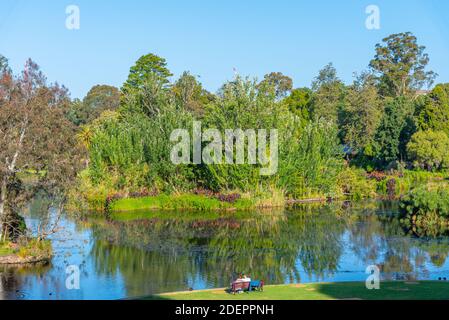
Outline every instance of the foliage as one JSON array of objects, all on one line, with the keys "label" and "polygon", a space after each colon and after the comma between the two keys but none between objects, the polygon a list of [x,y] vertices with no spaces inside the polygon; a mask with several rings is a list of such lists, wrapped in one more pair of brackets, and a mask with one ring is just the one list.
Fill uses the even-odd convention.
[{"label": "foliage", "polygon": [[[204,120],[204,126],[208,128],[216,128],[224,135],[227,129],[240,129],[244,131],[251,129],[255,130],[264,129],[268,132],[273,129],[277,129],[280,141],[279,145],[283,144],[288,125],[293,123],[294,118],[282,104],[277,103],[274,93],[268,94],[264,91],[258,90],[255,82],[237,77],[235,81],[226,83],[217,98],[208,108]],[[206,187],[215,190],[229,190],[238,189],[244,192],[267,188],[273,184],[273,177],[265,177],[260,175],[260,165],[247,164],[247,155],[245,155],[245,164],[234,165],[220,164],[212,164],[200,166],[200,181]],[[245,141],[245,149],[247,149],[247,141]]]},{"label": "foliage", "polygon": [[405,152],[402,152],[402,145],[405,141],[409,141],[410,131],[410,126],[412,122],[413,105],[405,96],[393,99],[389,99],[379,126],[374,137],[374,153],[375,157],[381,164],[386,165],[390,162],[400,160],[405,158]]},{"label": "foliage", "polygon": [[449,215],[449,190],[442,188],[438,188],[420,187],[410,192],[402,201],[402,208],[409,214],[422,214],[432,212],[434,212],[441,216],[448,217]]},{"label": "foliage", "polygon": [[187,110],[193,113],[197,118],[201,118],[204,114],[206,106],[213,101],[215,97],[210,93],[206,91],[198,81],[196,77],[192,75],[188,72],[184,72],[178,80],[174,84],[172,88],[176,103],[183,109]]},{"label": "foliage", "polygon": [[299,131],[290,131],[280,149],[279,163],[279,179],[278,186],[283,189],[290,195],[297,198],[310,197],[335,196],[337,192],[337,178],[340,172],[343,168],[343,154],[341,145],[339,143],[337,125],[323,119],[310,123]]},{"label": "foliage", "polygon": [[371,179],[367,179],[366,172],[362,169],[358,169],[349,167],[344,169],[338,177],[338,185],[341,191],[347,198],[355,200],[377,198],[377,182]]},{"label": "foliage", "polygon": [[[411,33],[402,33],[389,36],[376,46],[376,54],[370,65],[370,70],[356,77],[352,85],[346,86],[339,78],[332,62],[322,69],[309,88],[293,89],[293,80],[279,72],[268,73],[261,82],[239,77],[225,83],[216,95],[207,92],[195,76],[185,71],[175,83],[170,83],[171,74],[164,59],[153,54],[142,56],[130,70],[128,79],[122,87],[120,107],[111,113],[109,108],[88,125],[81,128],[77,136],[80,142],[89,149],[88,169],[79,177],[79,184],[85,187],[84,197],[93,207],[101,209],[109,196],[118,193],[128,196],[148,190],[169,194],[190,193],[197,188],[227,193],[231,191],[247,194],[263,203],[283,203],[280,196],[294,198],[310,198],[337,197],[345,194],[354,199],[382,196],[396,197],[410,190],[416,181],[404,173],[403,169],[410,166],[409,159],[421,168],[440,170],[446,167],[443,151],[446,141],[439,131],[447,131],[446,111],[448,100],[447,85],[439,85],[428,95],[418,96],[417,91],[433,81],[435,74],[426,70],[429,60],[424,48]],[[226,130],[277,130],[279,135],[279,160],[276,174],[269,176],[260,175],[261,164],[220,164],[174,165],[169,158],[173,144],[168,140],[173,129],[183,128],[191,132],[194,120],[201,120],[202,129],[217,129],[224,136]],[[355,167],[363,167],[368,171],[396,169],[384,173],[384,178],[377,180]],[[275,201],[265,195],[276,192]],[[270,152],[270,142],[266,147],[266,155]],[[349,163],[345,170],[344,155]],[[245,141],[245,152],[249,144]]]},{"label": "foliage", "polygon": [[407,146],[407,150],[409,159],[414,162],[414,165],[422,169],[433,170],[445,169],[449,168],[449,138],[445,132],[441,131],[436,131],[428,130],[426,131],[419,131],[412,136],[411,140]]},{"label": "foliage", "polygon": [[133,92],[141,90],[145,85],[149,81],[155,81],[161,84],[164,88],[169,82],[168,78],[172,76],[171,72],[168,70],[166,60],[153,54],[148,54],[139,58],[133,67],[131,67],[128,78],[123,86],[122,91],[126,94],[130,94]]},{"label": "foliage", "polygon": [[42,257],[46,258],[51,257],[52,253],[52,248],[51,241],[46,240],[42,241],[38,241],[37,239],[30,239],[23,237],[19,239],[18,243],[6,242],[0,242],[0,257],[10,255],[16,255],[23,259],[29,258]]},{"label": "foliage", "polygon": [[19,243],[19,250],[17,253],[18,256],[22,258],[37,257],[41,257],[48,258],[52,256],[52,248],[51,241],[47,240],[41,241],[36,240],[38,239],[22,239]]},{"label": "foliage", "polygon": [[322,118],[328,121],[332,121],[337,123],[339,113],[344,103],[345,87],[341,80],[337,76],[337,72],[331,62],[323,68],[312,84],[313,95],[312,106],[312,118],[316,120]]},{"label": "foliage", "polygon": [[382,103],[379,97],[377,88],[369,82],[369,78],[362,78],[367,76],[362,74],[362,77],[356,80],[352,86],[348,88],[344,105],[339,115],[339,120],[342,139],[345,144],[349,147],[353,153],[358,153],[362,151],[369,151],[373,144],[374,136],[379,125],[383,111]]},{"label": "foliage", "polygon": [[170,159],[171,148],[170,135],[174,129],[191,126],[190,117],[188,113],[178,110],[172,105],[168,105],[157,114],[150,118],[140,113],[128,113],[120,117],[109,119],[99,120],[91,141],[89,174],[94,185],[103,184],[107,181],[117,190],[137,191],[145,186],[152,185],[162,191],[177,191],[188,190],[192,184],[188,179],[192,173],[191,168],[183,165],[179,166],[174,165]]},{"label": "foliage", "polygon": [[449,230],[449,190],[446,188],[432,188],[425,186],[416,189],[412,191],[405,197],[401,201],[401,207],[403,212],[405,224],[416,234],[420,236],[430,235],[431,236],[436,236],[446,234]]},{"label": "foliage", "polygon": [[290,77],[286,76],[279,72],[273,72],[264,76],[264,80],[258,85],[258,88],[263,88],[272,91],[277,99],[285,97],[292,90],[293,86],[293,82]]},{"label": "foliage", "polygon": [[[1,148],[0,153],[0,217],[1,236],[5,239],[14,240],[24,231],[24,221],[19,215],[20,211],[27,202],[39,192],[46,192],[54,196],[62,196],[66,188],[73,180],[80,165],[80,161],[83,151],[78,145],[75,136],[75,127],[65,118],[65,114],[69,100],[67,90],[56,84],[49,85],[37,64],[28,59],[21,75],[16,76],[9,70],[0,75],[0,137]],[[33,185],[26,185],[23,180],[23,172],[40,172],[35,176]]]},{"label": "foliage", "polygon": [[104,85],[95,85],[88,93],[82,101],[77,100],[73,101],[67,117],[73,123],[78,126],[87,124],[98,118],[105,110],[116,111],[120,104],[120,91],[115,87]]},{"label": "foliage", "polygon": [[291,94],[282,101],[287,107],[290,111],[300,118],[303,123],[310,121],[311,119],[312,96],[313,94],[311,89],[305,88],[296,89],[292,90]]},{"label": "foliage", "polygon": [[409,32],[393,34],[383,39],[383,44],[376,44],[376,54],[374,58],[370,63],[370,67],[377,76],[380,93],[384,96],[394,97],[405,96],[412,94],[426,85],[430,86],[433,82],[436,76],[434,72],[426,70],[429,60],[428,54],[424,52],[426,47],[418,45],[416,36]]},{"label": "foliage", "polygon": [[418,100],[417,107],[417,115],[416,120],[418,128],[424,131],[429,130],[442,131],[449,135],[449,84],[438,84],[431,92],[430,94]]},{"label": "foliage", "polygon": [[0,242],[0,257],[3,256],[7,256],[15,253],[16,251],[14,247],[15,247],[13,243],[9,242]]}]

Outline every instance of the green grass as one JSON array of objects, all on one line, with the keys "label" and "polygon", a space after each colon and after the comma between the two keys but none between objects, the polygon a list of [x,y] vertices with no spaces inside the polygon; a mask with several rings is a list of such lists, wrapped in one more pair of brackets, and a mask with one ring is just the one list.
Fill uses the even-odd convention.
[{"label": "green grass", "polygon": [[133,198],[120,199],[114,202],[111,206],[111,211],[116,212],[120,212],[144,210],[191,210],[202,211],[225,210],[243,210],[255,207],[253,201],[246,199],[239,199],[234,203],[222,202],[217,199],[198,195],[184,194],[186,195],[161,195],[153,197]]},{"label": "green grass", "polygon": [[11,248],[9,243],[1,243],[0,241],[0,257],[3,256],[7,256],[15,253],[15,251]]},{"label": "green grass", "polygon": [[266,286],[264,292],[259,292],[245,293],[234,295],[228,293],[223,289],[162,294],[144,298],[144,300],[249,300],[340,300],[344,299],[363,300],[445,300],[449,299],[449,282],[439,281],[404,282],[396,281],[394,282],[381,282],[380,290],[370,290],[366,289],[365,283],[359,282],[324,283],[312,284]]}]

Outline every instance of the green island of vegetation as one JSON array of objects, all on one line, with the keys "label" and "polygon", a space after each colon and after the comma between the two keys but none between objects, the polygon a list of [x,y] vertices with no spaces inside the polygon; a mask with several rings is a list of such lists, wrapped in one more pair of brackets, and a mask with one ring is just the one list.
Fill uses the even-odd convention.
[{"label": "green island of vegetation", "polygon": [[416,282],[390,281],[388,282],[381,282],[381,288],[378,290],[367,290],[365,283],[359,282],[322,283],[304,284],[280,285],[266,286],[264,291],[260,292],[241,293],[235,295],[228,293],[226,289],[219,289],[185,292],[171,293],[155,295],[142,298],[144,300],[200,300],[204,301],[217,300],[238,300],[242,301],[251,300],[445,300],[449,299],[449,282],[441,281],[422,281]]}]

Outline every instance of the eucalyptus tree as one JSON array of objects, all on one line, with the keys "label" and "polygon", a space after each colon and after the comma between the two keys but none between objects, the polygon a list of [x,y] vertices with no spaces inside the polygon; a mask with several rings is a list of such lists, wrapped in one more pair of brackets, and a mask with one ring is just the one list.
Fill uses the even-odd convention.
[{"label": "eucalyptus tree", "polygon": [[286,76],[280,72],[273,72],[264,76],[264,80],[257,86],[260,88],[267,88],[274,91],[274,93],[277,99],[281,99],[288,95],[292,91],[293,87],[293,81],[290,77]]},{"label": "eucalyptus tree", "polygon": [[312,117],[316,119],[325,118],[323,119],[337,123],[339,112],[344,102],[345,91],[345,87],[342,81],[337,76],[337,72],[332,63],[330,63],[320,70],[318,75],[315,79],[312,84],[313,95],[312,102]]},{"label": "eucalyptus tree", "polygon": [[37,65],[31,60],[27,60],[24,69],[20,75],[14,75],[9,68],[5,67],[0,75],[0,143],[1,147],[0,152],[0,217],[1,239],[6,240],[14,240],[24,232],[26,226],[20,216],[20,212],[24,205],[39,192],[47,192],[53,195],[61,195],[64,188],[73,178],[76,172],[80,151],[76,142],[74,128],[65,116],[65,110],[69,102],[67,90],[57,84],[48,85],[45,77]]},{"label": "eucalyptus tree", "polygon": [[410,31],[405,33],[393,34],[383,39],[381,44],[376,44],[376,54],[374,58],[370,63],[370,67],[377,77],[379,89],[383,96],[394,97],[412,95],[425,86],[431,86],[437,74],[432,71],[427,71],[426,68],[430,60],[428,55],[425,51],[425,47],[418,44],[417,39]]}]

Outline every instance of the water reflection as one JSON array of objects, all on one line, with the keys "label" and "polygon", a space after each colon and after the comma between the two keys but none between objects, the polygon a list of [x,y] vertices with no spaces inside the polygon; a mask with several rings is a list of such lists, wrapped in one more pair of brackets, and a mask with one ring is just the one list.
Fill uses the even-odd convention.
[{"label": "water reflection", "polygon": [[[111,219],[89,217],[81,221],[67,218],[63,221],[65,234],[55,235],[53,241],[56,255],[51,264],[45,269],[26,272],[9,268],[0,269],[0,299],[49,299],[53,298],[74,299],[109,299],[141,296],[155,293],[226,286],[239,271],[273,284],[296,282],[366,280],[365,270],[368,265],[377,264],[381,266],[383,279],[435,279],[440,276],[447,276],[449,247],[448,239],[416,239],[407,235],[396,216],[397,208],[393,203],[365,203],[349,207],[339,204],[324,207],[306,206],[290,210],[246,213],[138,213],[117,215]],[[82,271],[81,290],[71,292],[65,288],[65,267],[74,264],[79,265]],[[32,214],[28,220],[31,225],[37,221],[36,214]]]}]

